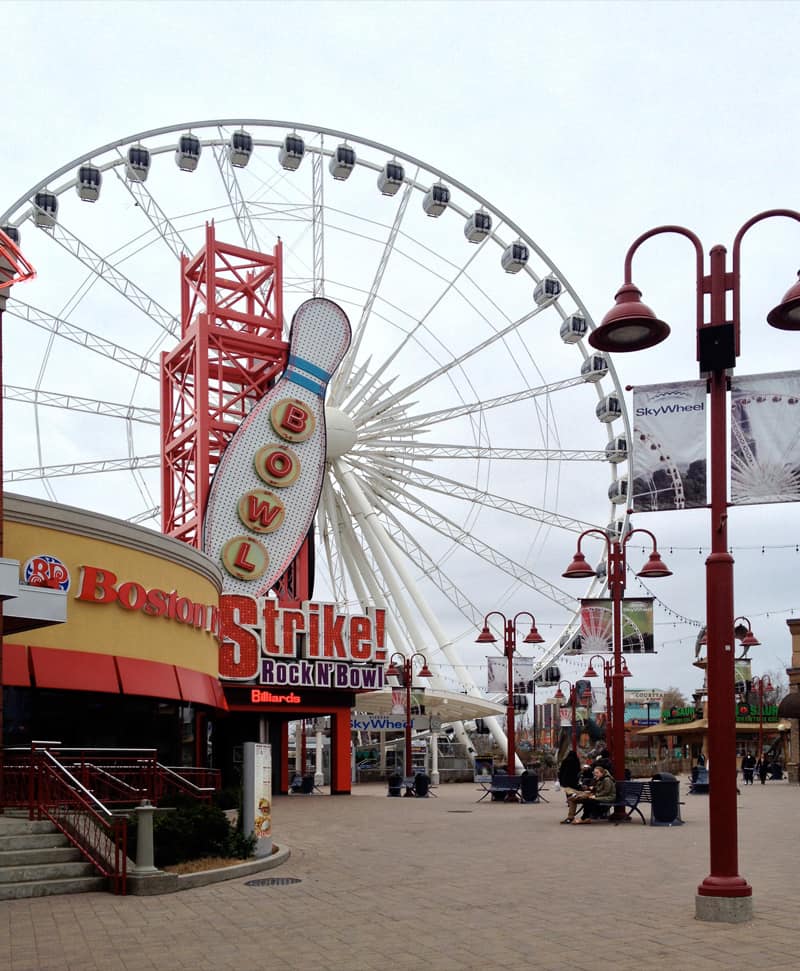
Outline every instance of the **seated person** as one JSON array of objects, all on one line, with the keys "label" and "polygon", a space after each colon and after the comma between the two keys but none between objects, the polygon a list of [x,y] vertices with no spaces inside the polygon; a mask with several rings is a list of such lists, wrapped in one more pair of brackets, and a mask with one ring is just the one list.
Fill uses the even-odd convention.
[{"label": "seated person", "polygon": [[299,773],[295,773],[292,778],[290,785],[290,791],[293,793],[298,793],[302,791],[302,777]]},{"label": "seated person", "polygon": [[[614,780],[603,766],[597,765],[593,769],[593,784],[591,790],[575,793],[568,797],[568,817],[562,822],[578,824],[591,822],[591,819],[600,815],[600,804],[612,804],[616,799],[616,785]],[[583,807],[583,819],[575,819],[576,814],[579,807]]]}]

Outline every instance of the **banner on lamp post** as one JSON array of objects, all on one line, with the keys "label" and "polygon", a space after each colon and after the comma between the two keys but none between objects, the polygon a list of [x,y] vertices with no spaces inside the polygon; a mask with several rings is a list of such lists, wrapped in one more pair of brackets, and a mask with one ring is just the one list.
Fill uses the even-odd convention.
[{"label": "banner on lamp post", "polygon": [[[512,672],[514,693],[520,694],[533,693],[534,658],[514,657]],[[508,674],[507,659],[503,657],[487,657],[487,691],[491,693],[507,693],[508,687]]]},{"label": "banner on lamp post", "polygon": [[741,504],[792,502],[800,500],[800,372],[782,372],[760,375],[736,377],[731,380],[731,504]]},{"label": "banner on lamp post", "polygon": [[633,393],[633,440],[629,446],[632,483],[629,490],[629,504],[634,512],[693,508],[706,506],[707,459],[706,454],[706,381],[694,381],[637,387]]},{"label": "banner on lamp post", "polygon": [[[621,636],[622,653],[654,653],[653,597],[642,598],[623,598],[621,604],[622,627]],[[613,601],[609,598],[581,599],[581,654],[598,654],[611,653],[613,649]]]}]

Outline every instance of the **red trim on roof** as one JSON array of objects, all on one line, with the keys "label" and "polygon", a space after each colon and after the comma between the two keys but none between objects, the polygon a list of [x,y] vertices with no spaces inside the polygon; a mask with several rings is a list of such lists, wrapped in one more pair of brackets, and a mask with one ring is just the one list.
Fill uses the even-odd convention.
[{"label": "red trim on roof", "polygon": [[29,687],[31,682],[28,661],[27,647],[25,645],[4,643],[2,646],[3,686]]},{"label": "red trim on roof", "polygon": [[213,707],[218,707],[217,697],[214,686],[219,684],[218,680],[206,674],[175,666],[181,693],[184,701],[197,703]]},{"label": "red trim on roof", "polygon": [[88,652],[63,650],[30,646],[30,650],[35,686],[41,688],[119,693],[120,687],[113,656]]},{"label": "red trim on roof", "polygon": [[146,660],[119,656],[115,658],[123,693],[128,694],[182,700],[174,665]]}]

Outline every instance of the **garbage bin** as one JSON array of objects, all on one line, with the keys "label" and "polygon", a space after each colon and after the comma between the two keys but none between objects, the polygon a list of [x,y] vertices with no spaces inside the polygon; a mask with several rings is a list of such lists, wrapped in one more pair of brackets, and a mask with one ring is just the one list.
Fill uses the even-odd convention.
[{"label": "garbage bin", "polygon": [[402,777],[396,773],[389,776],[388,781],[388,796],[399,797],[402,795]]},{"label": "garbage bin", "polygon": [[658,772],[651,777],[651,812],[650,825],[657,826],[668,826],[681,825],[683,822],[680,816],[679,781],[677,777],[667,772]]}]

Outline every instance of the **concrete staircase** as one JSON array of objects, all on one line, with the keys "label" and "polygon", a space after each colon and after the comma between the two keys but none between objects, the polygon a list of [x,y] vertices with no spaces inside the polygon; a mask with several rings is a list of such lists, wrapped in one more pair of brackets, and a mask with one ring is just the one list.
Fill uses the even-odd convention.
[{"label": "concrete staircase", "polygon": [[0,815],[0,900],[17,899],[59,894],[107,890],[106,881],[51,823],[46,821],[33,821],[17,816]]}]

